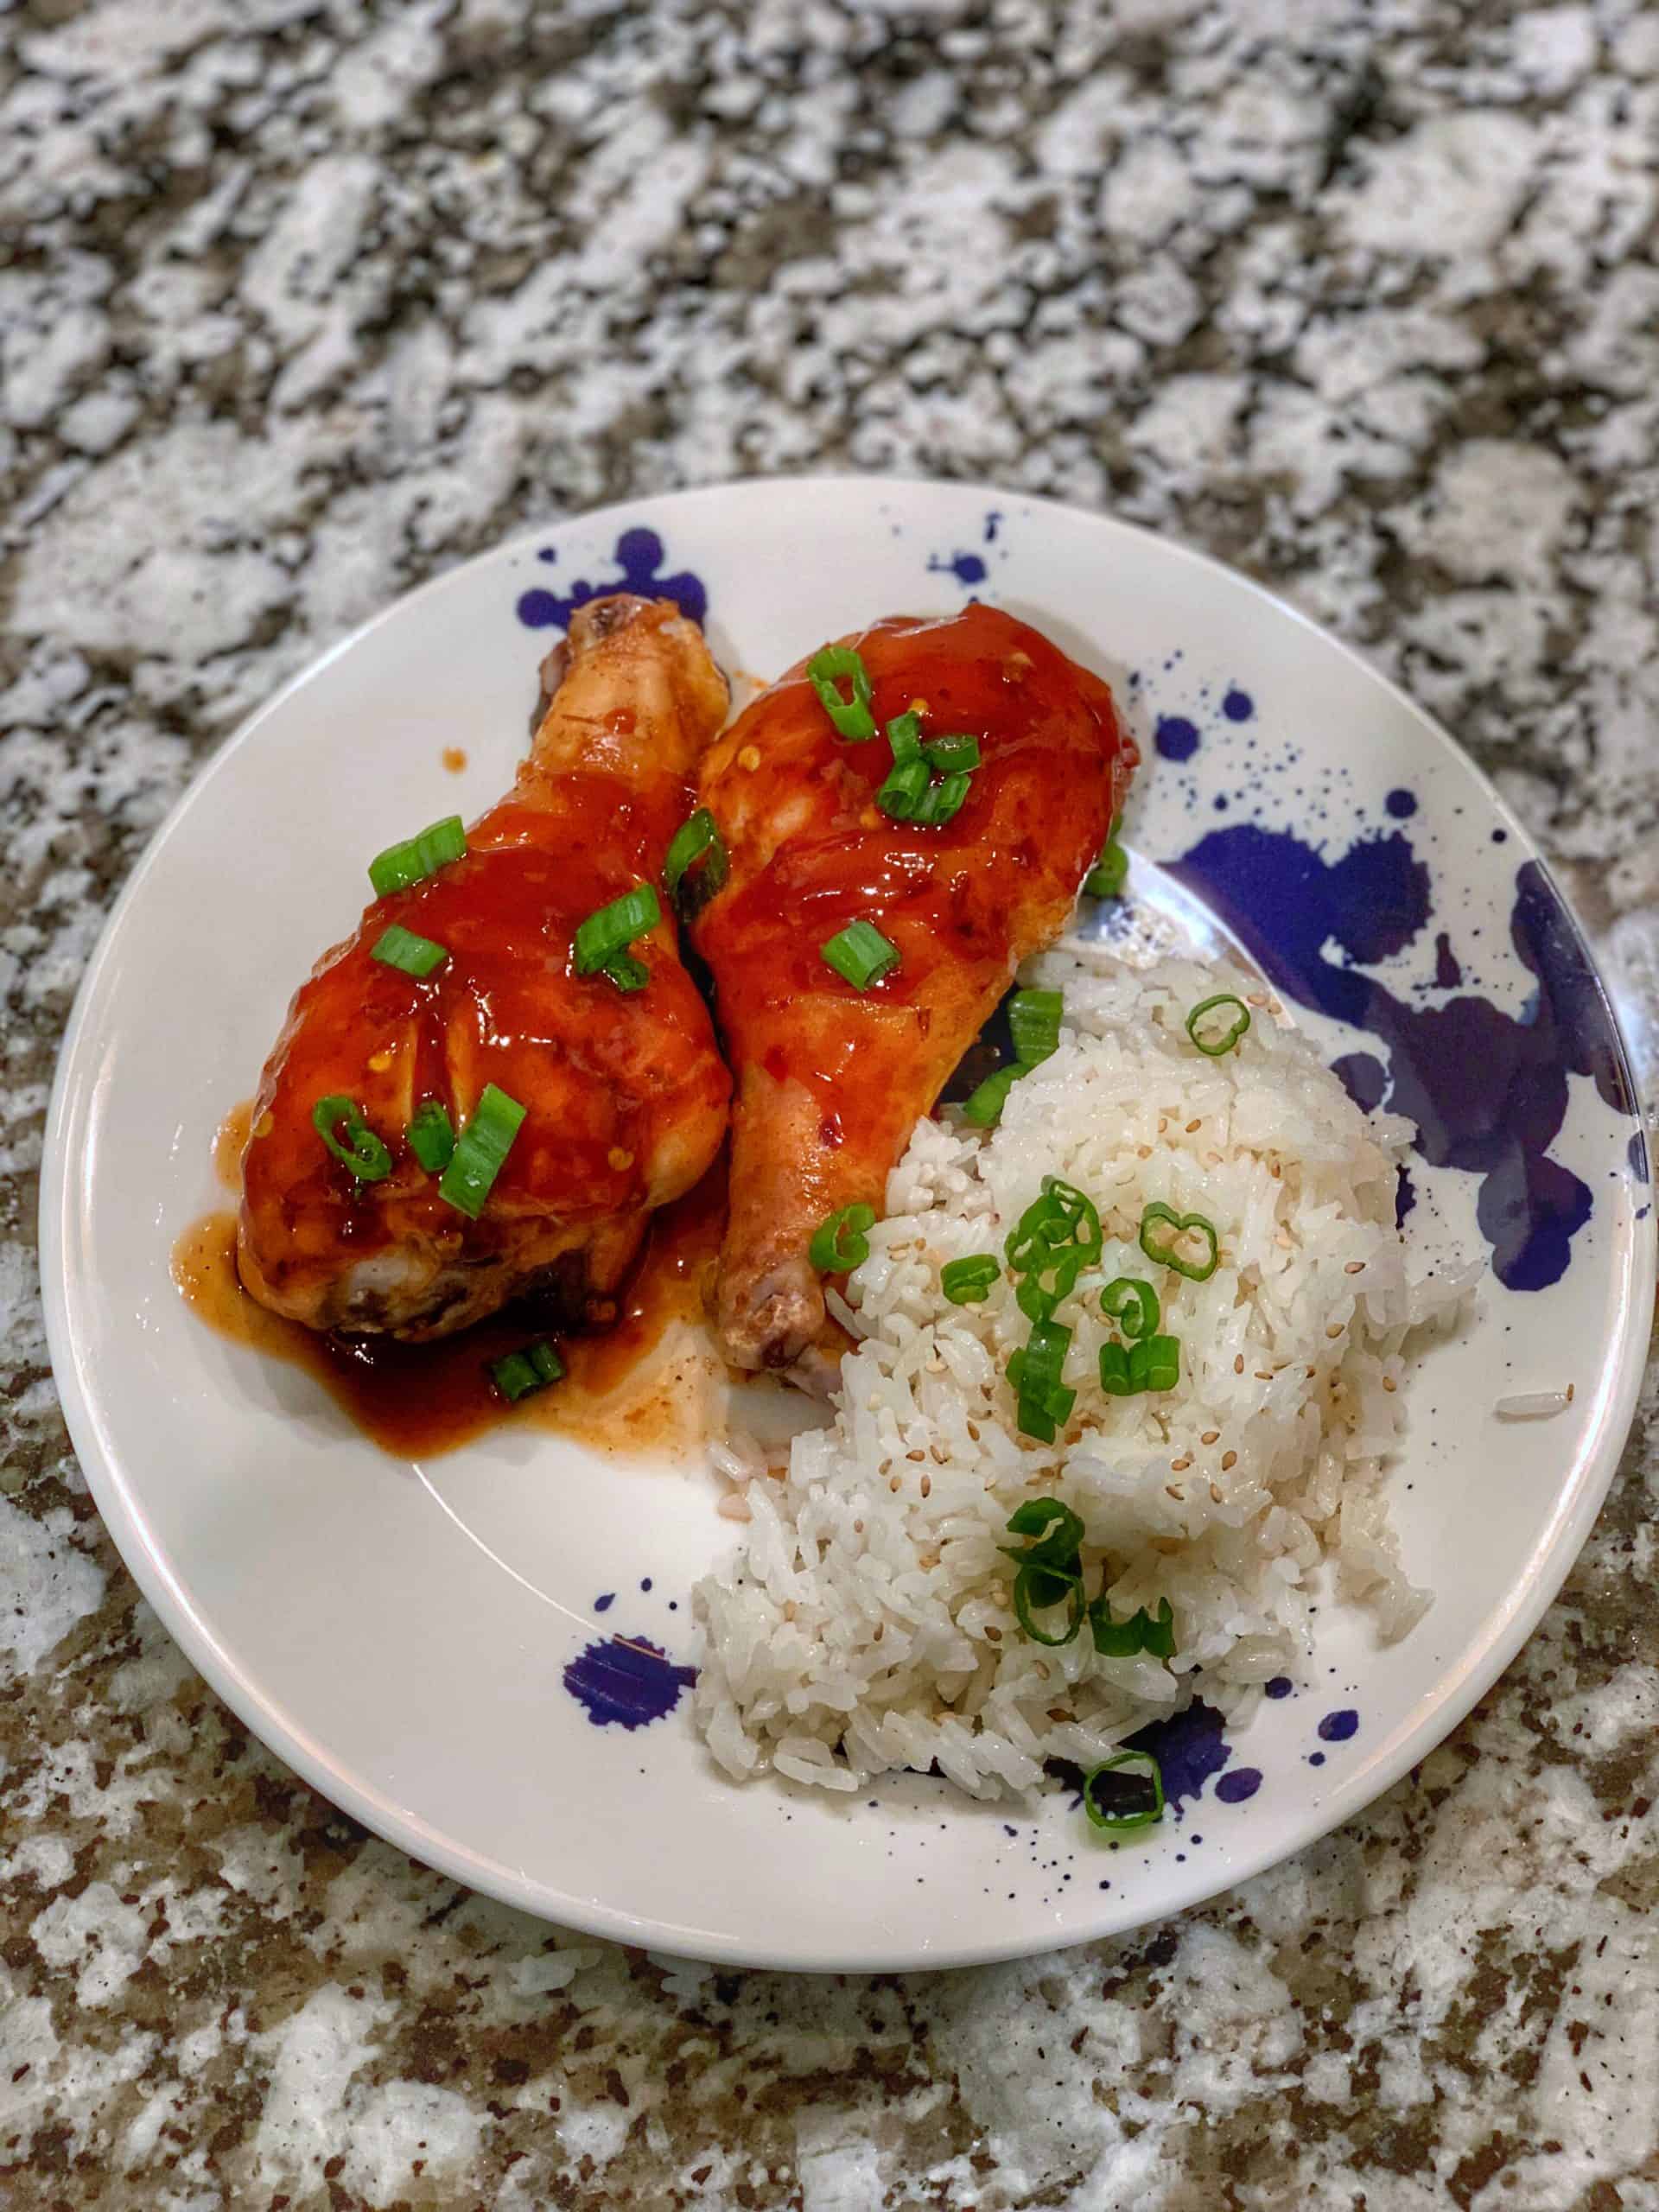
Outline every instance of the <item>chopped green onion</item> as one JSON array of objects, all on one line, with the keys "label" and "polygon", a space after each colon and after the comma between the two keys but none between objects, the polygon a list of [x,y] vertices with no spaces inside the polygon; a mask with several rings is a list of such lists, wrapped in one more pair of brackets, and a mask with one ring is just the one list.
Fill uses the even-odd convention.
[{"label": "chopped green onion", "polygon": [[561,1378],[565,1371],[562,1362],[547,1340],[539,1339],[492,1363],[490,1370],[496,1387],[505,1397],[514,1402]]},{"label": "chopped green onion", "polygon": [[1065,1361],[1074,1332],[1069,1327],[1046,1319],[1034,1324],[1021,1355],[1017,1385],[1020,1393],[1042,1401],[1052,1388],[1060,1385]]},{"label": "chopped green onion", "polygon": [[392,924],[384,931],[371,950],[372,959],[419,978],[427,978],[450,958],[447,947],[411,931],[398,924]]},{"label": "chopped green onion", "polygon": [[1062,1501],[1051,1496],[1027,1500],[1017,1508],[1006,1524],[1007,1533],[1036,1539],[1026,1548],[1000,1547],[1002,1551],[1021,1561],[1053,1566],[1063,1571],[1076,1571],[1085,1526],[1081,1517]]},{"label": "chopped green onion", "polygon": [[1177,1388],[1179,1376],[1179,1340],[1172,1335],[1156,1335],[1131,1345],[1128,1354],[1128,1368],[1132,1384],[1136,1391],[1163,1392]]},{"label": "chopped green onion", "polygon": [[680,826],[668,849],[663,872],[664,887],[671,903],[687,920],[694,918],[725,884],[729,872],[728,851],[713,816],[707,808],[699,808]]},{"label": "chopped green onion", "polygon": [[861,1203],[848,1205],[828,1216],[815,1232],[808,1251],[811,1266],[821,1274],[843,1274],[861,1264],[868,1257],[869,1247],[866,1232],[875,1224],[875,1208]]},{"label": "chopped green onion", "polygon": [[1082,888],[1090,896],[1100,899],[1116,898],[1121,896],[1128,874],[1128,857],[1114,836],[1109,837],[1098,860],[1084,878]]},{"label": "chopped green onion", "polygon": [[1022,1392],[1016,1398],[1016,1426],[1020,1432],[1047,1444],[1054,1442],[1059,1427],[1069,1419],[1076,1397],[1075,1389],[1058,1385],[1041,1401]]},{"label": "chopped green onion", "polygon": [[919,758],[912,757],[896,762],[875,793],[876,805],[893,820],[906,821],[912,819],[928,792],[930,781],[926,762]]},{"label": "chopped green onion", "polygon": [[448,1112],[441,1102],[429,1098],[419,1107],[406,1132],[409,1143],[422,1167],[429,1173],[438,1173],[447,1166],[455,1149],[455,1132]]},{"label": "chopped green onion", "polygon": [[[1159,1762],[1150,1752],[1127,1749],[1112,1756],[1085,1775],[1083,1783],[1083,1803],[1090,1824],[1107,1832],[1126,1834],[1157,1824],[1161,1819],[1166,1802]],[[1153,1801],[1149,1808],[1122,1814],[1109,1814],[1099,1807],[1095,1799],[1095,1787],[1101,1777],[1113,1770],[1137,1764],[1143,1766],[1153,1791]]]},{"label": "chopped green onion", "polygon": [[894,971],[900,964],[899,950],[867,920],[859,919],[848,925],[820,946],[821,957],[825,963],[861,992]]},{"label": "chopped green onion", "polygon": [[944,775],[971,771],[981,766],[981,752],[978,739],[971,734],[952,734],[923,742],[922,750],[925,758],[937,772]]},{"label": "chopped green onion", "polygon": [[[1235,994],[1223,993],[1208,998],[1194,1007],[1185,1022],[1187,1035],[1197,1049],[1209,1057],[1220,1058],[1234,1049],[1251,1025],[1251,1014],[1244,1001]],[[1200,1035],[1198,1027],[1203,1017],[1223,1007],[1236,1009],[1236,1016],[1220,1037]]]},{"label": "chopped green onion", "polygon": [[959,1306],[983,1302],[1001,1274],[1001,1268],[992,1255],[979,1255],[948,1262],[941,1270],[940,1288],[948,1301]]},{"label": "chopped green onion", "polygon": [[526,1109],[493,1084],[486,1084],[439,1183],[439,1194],[446,1202],[474,1219],[478,1218],[524,1119]]},{"label": "chopped green onion", "polygon": [[1103,1392],[1113,1396],[1128,1396],[1138,1394],[1138,1388],[1131,1376],[1128,1352],[1123,1345],[1109,1342],[1101,1344],[1098,1356],[1100,1384]]},{"label": "chopped green onion", "polygon": [[911,818],[918,826],[942,826],[952,820],[965,801],[971,782],[971,776],[965,772],[950,774],[940,782],[930,785],[918,804]]},{"label": "chopped green onion", "polygon": [[887,730],[894,764],[899,765],[906,760],[917,759],[921,752],[921,716],[915,709],[910,709],[887,721]]},{"label": "chopped green onion", "polygon": [[980,1083],[961,1108],[964,1119],[976,1127],[992,1127],[998,1122],[1013,1084],[1026,1071],[1016,1064],[1000,1067]]},{"label": "chopped green onion", "polygon": [[1064,1012],[1064,994],[1057,990],[1025,989],[1014,993],[1008,1001],[1008,1020],[1016,1059],[1024,1070],[1040,1064],[1058,1049],[1060,1023]]},{"label": "chopped green onion", "polygon": [[1071,1294],[1086,1259],[1084,1254],[1070,1249],[1045,1262],[1040,1268],[1021,1274],[1016,1287],[1016,1302],[1026,1317],[1034,1322],[1049,1319],[1065,1298]]},{"label": "chopped green onion", "polygon": [[409,887],[431,875],[442,867],[465,856],[467,849],[465,828],[460,816],[452,816],[429,825],[415,837],[385,849],[371,861],[368,870],[376,895],[382,897]]},{"label": "chopped green onion", "polygon": [[[1022,1567],[1015,1578],[1013,1592],[1014,1609],[1021,1630],[1034,1643],[1052,1648],[1070,1644],[1077,1635],[1084,1616],[1086,1604],[1080,1574],[1061,1573],[1051,1568],[1029,1565]],[[1038,1627],[1033,1618],[1033,1608],[1046,1609],[1064,1600],[1069,1604],[1065,1633],[1051,1636]]]},{"label": "chopped green onion", "polygon": [[[1218,1236],[1212,1222],[1198,1212],[1179,1216],[1162,1202],[1154,1202],[1145,1208],[1139,1230],[1139,1246],[1150,1261],[1167,1266],[1190,1281],[1204,1281],[1214,1274],[1218,1262]],[[1201,1238],[1208,1248],[1204,1262],[1194,1263],[1179,1255],[1176,1249],[1178,1239],[1189,1235]],[[1169,1232],[1160,1239],[1156,1231],[1165,1224]]]},{"label": "chopped green onion", "polygon": [[1151,1337],[1157,1330],[1161,1313],[1159,1298],[1150,1284],[1138,1279],[1120,1276],[1107,1285],[1102,1294],[1102,1306],[1108,1317],[1117,1321],[1125,1338],[1132,1341]]},{"label": "chopped green onion", "polygon": [[588,916],[578,926],[574,941],[575,973],[585,976],[601,970],[619,953],[625,952],[633,939],[648,932],[661,921],[661,911],[655,890],[649,884],[640,884]]},{"label": "chopped green onion", "polygon": [[333,1094],[318,1100],[312,1109],[313,1124],[330,1154],[350,1171],[359,1182],[380,1181],[391,1172],[392,1161],[389,1148],[368,1125],[356,1103],[348,1095]]},{"label": "chopped green onion", "polygon": [[1071,1293],[1083,1266],[1095,1262],[1103,1249],[1103,1234],[1098,1211],[1084,1192],[1059,1178],[1045,1177],[1040,1196],[1026,1210],[1005,1242],[1005,1256],[1011,1270],[1023,1278],[1015,1294],[1021,1309],[1034,1322],[1046,1321],[1062,1300]]},{"label": "chopped green onion", "polygon": [[[840,736],[849,742],[863,742],[876,735],[875,723],[870,710],[871,682],[862,658],[854,647],[832,645],[821,650],[807,663],[806,674]],[[844,680],[850,687],[845,695],[840,687]]]},{"label": "chopped green onion", "polygon": [[645,988],[649,980],[649,969],[645,963],[630,952],[624,951],[613,956],[599,971],[621,993],[632,993]]},{"label": "chopped green onion", "polygon": [[1173,1610],[1167,1599],[1160,1599],[1155,1618],[1144,1607],[1122,1623],[1115,1622],[1104,1591],[1087,1609],[1093,1645],[1102,1656],[1128,1656],[1144,1650],[1166,1660],[1174,1655]]}]

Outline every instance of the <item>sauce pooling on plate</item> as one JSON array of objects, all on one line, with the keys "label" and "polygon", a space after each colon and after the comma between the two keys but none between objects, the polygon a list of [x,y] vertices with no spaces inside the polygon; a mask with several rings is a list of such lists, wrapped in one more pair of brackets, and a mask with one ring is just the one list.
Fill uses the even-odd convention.
[{"label": "sauce pooling on plate", "polygon": [[[385,1336],[349,1338],[315,1332],[267,1310],[244,1290],[236,1270],[236,1213],[229,1208],[205,1215],[180,1235],[173,1251],[173,1278],[191,1310],[222,1336],[307,1370],[373,1442],[399,1457],[426,1458],[450,1450],[504,1422],[531,1422],[611,1451],[690,1452],[704,1443],[710,1423],[716,1363],[702,1346],[671,1340],[701,1321],[726,1219],[723,1160],[690,1193],[655,1217],[640,1261],[618,1298],[615,1322],[601,1332],[556,1338],[566,1374],[553,1386],[509,1406],[491,1381],[489,1363],[557,1325],[526,1300],[456,1336],[415,1345]],[[247,1109],[227,1116],[214,1149],[221,1180],[239,1154],[234,1133],[245,1134]]]}]

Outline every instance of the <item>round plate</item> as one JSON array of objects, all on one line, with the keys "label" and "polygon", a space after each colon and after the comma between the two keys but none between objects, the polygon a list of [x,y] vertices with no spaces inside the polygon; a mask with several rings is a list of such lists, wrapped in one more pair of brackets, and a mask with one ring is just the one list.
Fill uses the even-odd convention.
[{"label": "round plate", "polygon": [[[101,1511],[141,1587],[199,1669],[254,1731],[341,1808],[447,1874],[581,1929],[710,1959],[810,1968],[893,1967],[984,1961],[1105,1935],[1182,1907],[1266,1866],[1351,1815],[1426,1755],[1510,1660],[1559,1586],[1604,1497],[1632,1414],[1654,1295],[1647,1169],[1615,1025],[1575,929],[1516,819],[1429,719],[1338,644],[1236,575],[1130,527],[1035,500],[966,486],[840,480],[723,486],[582,518],[502,547],[404,600],[273,700],[219,753],[156,838],[112,913],[72,1019],[50,1116],[41,1211],[49,1339],[71,1433]],[[1116,683],[1147,757],[1125,829],[1140,881],[1211,918],[1261,967],[1360,1096],[1387,1096],[1422,1122],[1405,1232],[1421,1267],[1459,1247],[1489,1261],[1473,1319],[1419,1362],[1392,1498],[1408,1572],[1438,1597],[1415,1631],[1382,1649],[1364,1618],[1328,1605],[1312,1669],[1233,1738],[1199,1713],[1166,1766],[1183,1789],[1174,1819],[1112,1850],[1058,1793],[1034,1807],[982,1808],[926,1777],[898,1778],[849,1802],[791,1785],[726,1783],[701,1753],[685,1697],[650,1726],[597,1725],[565,1677],[587,1647],[615,1634],[692,1661],[691,1584],[732,1537],[712,1476],[608,1457],[536,1428],[510,1427],[422,1466],[365,1444],[306,1375],[215,1337],[183,1306],[168,1274],[175,1236],[216,1198],[209,1155],[217,1122],[252,1086],[294,987],[359,912],[366,857],[414,822],[485,808],[506,785],[524,742],[539,658],[581,599],[620,586],[679,598],[729,668],[772,675],[825,638],[891,612],[952,612],[977,593],[1033,621]],[[1499,1421],[1500,1396],[1573,1385],[1554,1419]]]}]

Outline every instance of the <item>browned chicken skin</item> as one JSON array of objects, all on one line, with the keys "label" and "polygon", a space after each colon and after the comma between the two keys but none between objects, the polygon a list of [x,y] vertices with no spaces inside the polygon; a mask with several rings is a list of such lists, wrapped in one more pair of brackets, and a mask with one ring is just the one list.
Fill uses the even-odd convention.
[{"label": "browned chicken skin", "polygon": [[[859,744],[842,741],[800,665],[759,698],[703,758],[699,796],[718,821],[729,851],[730,879],[696,924],[696,944],[713,972],[727,1053],[735,1077],[729,1224],[721,1262],[718,1319],[727,1356],[741,1367],[781,1368],[820,1388],[832,1377],[837,1342],[807,1249],[816,1228],[837,1209],[862,1201],[880,1209],[888,1173],[1001,997],[1020,961],[1058,935],[1122,801],[1137,757],[1105,684],[1011,615],[976,604],[950,621],[886,620],[852,639],[872,678],[877,737]],[[893,763],[886,723],[920,702],[926,738],[963,732],[977,737],[982,758],[959,814],[941,828],[893,822],[874,805],[874,793]],[[899,969],[861,993],[821,959],[824,941],[862,917],[900,950]]]},{"label": "browned chicken skin", "polygon": [[[689,1190],[715,1159],[725,1133],[729,1084],[703,1003],[681,963],[671,918],[631,948],[651,970],[647,987],[632,994],[574,971],[571,941],[581,921],[639,882],[658,883],[670,839],[688,812],[697,758],[727,713],[728,690],[699,632],[671,603],[616,595],[578,610],[563,654],[553,656],[550,702],[512,792],[469,830],[467,855],[418,885],[372,903],[352,939],[327,954],[298,995],[260,1083],[245,1162],[238,1262],[244,1283],[263,1303],[312,1327],[430,1338],[462,1327],[529,1290],[561,1292],[572,1317],[616,1287],[638,1249],[648,1212]],[[422,1102],[439,1100],[460,1130],[491,1082],[528,1110],[478,1221],[451,1207],[410,1150],[404,1132]],[[312,1123],[313,1105],[333,1093],[351,1096],[393,1156],[390,1176],[362,1183],[328,1154]],[[392,921],[449,948],[448,963],[424,982],[372,959],[371,948]]]}]

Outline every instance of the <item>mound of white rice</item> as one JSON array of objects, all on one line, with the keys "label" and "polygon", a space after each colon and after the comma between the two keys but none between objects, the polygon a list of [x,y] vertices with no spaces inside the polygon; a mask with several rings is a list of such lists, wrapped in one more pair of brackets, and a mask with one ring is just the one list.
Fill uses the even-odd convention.
[{"label": "mound of white rice", "polygon": [[[1309,1649],[1310,1578],[1332,1557],[1339,1593],[1369,1605],[1385,1638],[1404,1633],[1429,1603],[1402,1573],[1384,1502],[1383,1465],[1402,1429],[1402,1340],[1459,1300],[1464,1280],[1411,1283],[1395,1219],[1397,1168],[1413,1130],[1400,1116],[1362,1114],[1307,1045],[1247,982],[1254,1023],[1237,1051],[1205,1058],[1184,1033],[1186,1010],[1232,980],[1186,961],[1166,960],[1141,971],[1065,972],[1066,1017],[1058,1052],[1015,1086],[993,1133],[924,1120],[888,1183],[886,1210],[841,1312],[862,1341],[845,1359],[833,1424],[796,1439],[785,1473],[726,1454],[750,1513],[744,1543],[695,1595],[705,1642],[696,1707],[711,1753],[736,1778],[766,1770],[848,1791],[886,1769],[938,1767],[976,1797],[1031,1788],[1049,1758],[1092,1765],[1135,1730],[1203,1695],[1241,1719],[1272,1676],[1295,1673]],[[1081,1186],[1100,1209],[1105,1251],[1055,1315],[1074,1329],[1065,1374],[1077,1395],[1071,1421],[1052,1446],[1020,1435],[1005,1369],[1030,1332],[1006,1269],[986,1304],[955,1306],[940,1292],[940,1268],[954,1257],[995,1252],[1050,1173]],[[1099,1656],[1087,1630],[1056,1649],[1032,1643],[1014,1616],[1007,1521],[1023,1501],[1053,1495],[1082,1516],[1086,1590],[1106,1586],[1117,1619],[1167,1598],[1174,1611],[1175,1659]],[[1122,1274],[1152,1281],[1183,1351],[1179,1386],[1167,1394],[1111,1398],[1099,1389],[1100,1287]],[[1153,1201],[1207,1216],[1220,1233],[1220,1265],[1201,1283],[1147,1262],[1136,1241],[1143,1209]]]}]

